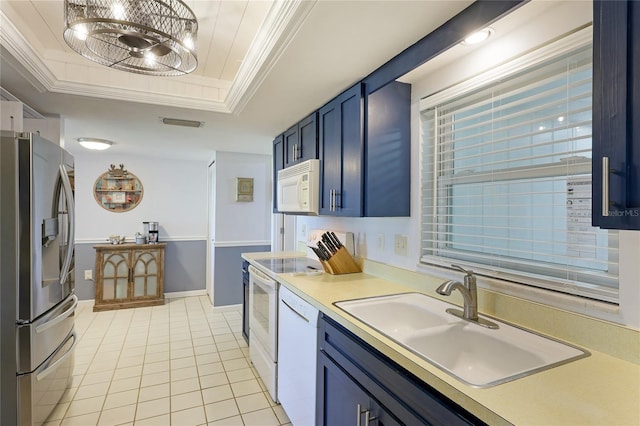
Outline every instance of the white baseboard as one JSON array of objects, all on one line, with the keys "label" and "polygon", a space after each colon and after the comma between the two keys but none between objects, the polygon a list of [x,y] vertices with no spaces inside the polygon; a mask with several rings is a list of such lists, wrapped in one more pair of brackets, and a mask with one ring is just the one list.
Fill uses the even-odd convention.
[{"label": "white baseboard", "polygon": [[89,299],[87,300],[78,300],[78,305],[81,306],[93,307],[95,300],[93,299]]},{"label": "white baseboard", "polygon": [[221,312],[234,311],[241,310],[242,308],[242,304],[237,304],[235,305],[215,306],[212,307],[214,312]]},{"label": "white baseboard", "polygon": [[206,288],[201,290],[184,291],[176,292],[164,293],[164,297],[167,299],[176,298],[188,297],[201,296],[206,295]]}]

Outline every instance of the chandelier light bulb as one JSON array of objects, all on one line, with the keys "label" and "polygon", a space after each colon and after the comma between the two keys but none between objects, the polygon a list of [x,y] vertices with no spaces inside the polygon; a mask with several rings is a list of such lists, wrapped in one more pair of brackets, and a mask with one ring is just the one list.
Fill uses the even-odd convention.
[{"label": "chandelier light bulb", "polygon": [[126,17],[126,12],[124,6],[120,3],[115,3],[112,7],[112,12],[115,18],[119,20],[124,20]]},{"label": "chandelier light bulb", "polygon": [[144,55],[145,63],[150,66],[151,66],[155,65],[157,61],[157,57],[156,56],[153,52],[149,51],[146,51]]},{"label": "chandelier light bulb", "polygon": [[77,24],[79,25],[75,25],[73,29],[75,38],[82,41],[86,40],[87,36],[88,36],[88,32],[87,28],[85,24]]},{"label": "chandelier light bulb", "polygon": [[194,50],[195,46],[193,40],[193,39],[190,34],[186,34],[183,40],[183,42],[186,48],[190,50]]}]

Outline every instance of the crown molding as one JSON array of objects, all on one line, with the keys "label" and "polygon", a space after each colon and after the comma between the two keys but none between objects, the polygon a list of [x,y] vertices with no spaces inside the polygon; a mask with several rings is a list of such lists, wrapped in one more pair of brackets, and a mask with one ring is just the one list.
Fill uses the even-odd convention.
[{"label": "crown molding", "polygon": [[261,85],[315,5],[318,0],[278,0],[270,9],[264,22],[249,49],[245,58],[240,67],[226,98],[226,104],[234,114],[239,114]]},{"label": "crown molding", "polygon": [[231,112],[224,102],[205,99],[188,97],[173,93],[154,93],[149,91],[143,87],[139,88],[117,88],[99,84],[80,83],[72,81],[57,80],[48,90],[52,92],[109,99],[143,103],[175,107],[180,108],[188,108],[207,111],[231,114]]},{"label": "crown molding", "polygon": [[41,93],[45,92],[56,82],[56,77],[22,34],[1,9],[0,12],[0,44],[11,56],[2,55],[6,60],[14,65],[20,65],[15,67],[18,72],[37,90]]},{"label": "crown molding", "polygon": [[[233,82],[229,83],[224,81],[193,75],[185,76],[180,81],[180,86],[188,88],[184,91],[168,90],[162,93],[149,88],[149,83],[144,81],[136,82],[130,79],[126,87],[113,87],[111,78],[100,78],[100,72],[92,73],[93,64],[88,64],[70,54],[55,52],[47,52],[43,55],[39,54],[5,14],[0,9],[0,44],[12,57],[2,56],[14,65],[20,74],[41,93],[50,92],[128,101],[202,110],[230,114],[239,114],[261,85],[299,28],[315,5],[317,0],[277,0],[270,9],[264,22],[254,40]],[[69,67],[84,67],[87,72],[79,74],[93,78],[91,82],[73,77],[68,70]],[[204,89],[218,90],[218,99],[212,99]],[[185,96],[185,92],[198,94],[198,96]]]}]

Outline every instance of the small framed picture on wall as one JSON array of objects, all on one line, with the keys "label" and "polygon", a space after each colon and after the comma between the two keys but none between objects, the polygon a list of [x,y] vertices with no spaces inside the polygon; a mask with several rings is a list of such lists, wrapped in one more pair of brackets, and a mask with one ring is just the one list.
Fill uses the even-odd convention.
[{"label": "small framed picture on wall", "polygon": [[245,178],[237,177],[237,184],[236,201],[248,202],[253,201],[253,188],[254,178]]}]

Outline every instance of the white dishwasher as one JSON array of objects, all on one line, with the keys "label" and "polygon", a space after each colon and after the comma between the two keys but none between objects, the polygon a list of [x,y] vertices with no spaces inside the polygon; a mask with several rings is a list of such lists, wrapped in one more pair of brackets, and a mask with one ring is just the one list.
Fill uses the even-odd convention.
[{"label": "white dishwasher", "polygon": [[287,415],[294,426],[311,426],[315,424],[316,412],[316,374],[318,310],[286,288],[281,285],[279,295],[278,344],[278,398]]}]

